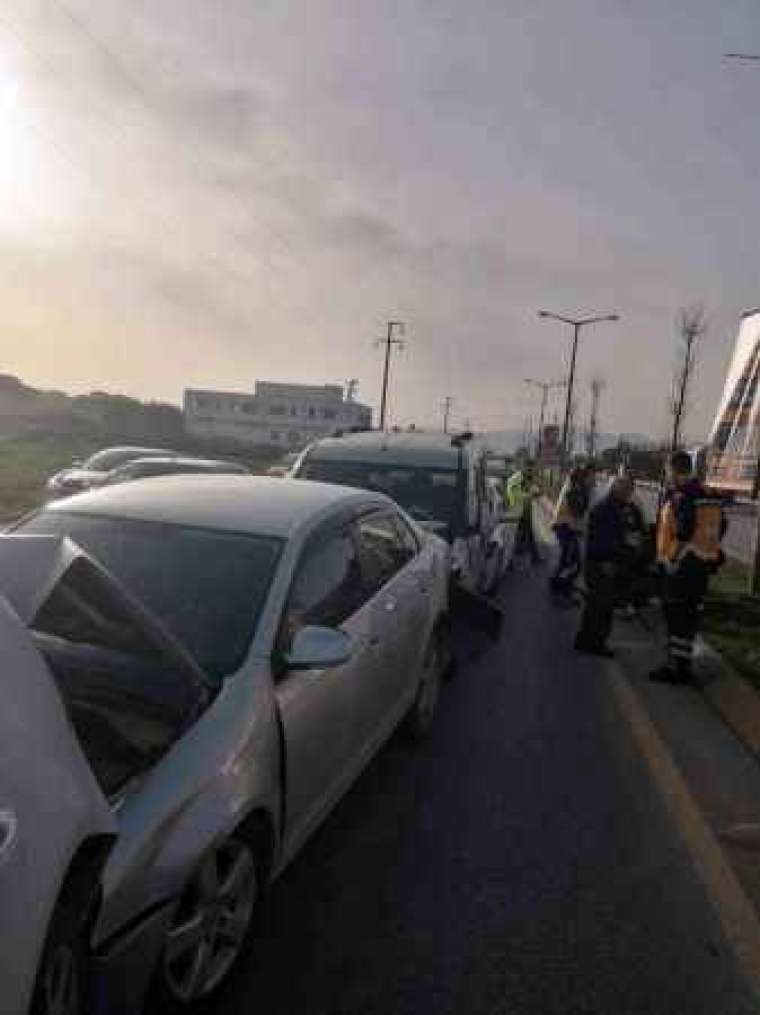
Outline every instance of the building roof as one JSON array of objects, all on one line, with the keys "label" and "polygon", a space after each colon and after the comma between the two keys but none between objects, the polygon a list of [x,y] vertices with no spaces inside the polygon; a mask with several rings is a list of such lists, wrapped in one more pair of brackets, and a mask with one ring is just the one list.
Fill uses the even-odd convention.
[{"label": "building roof", "polygon": [[[459,460],[459,448],[453,445],[451,435],[415,432],[383,433],[374,431],[346,435],[341,437],[325,438],[317,442],[309,452],[309,459],[331,461],[350,461],[367,463],[386,462],[392,464],[414,467],[455,469]],[[466,443],[464,447],[466,452],[471,445]]]},{"label": "building roof", "polygon": [[287,538],[293,535],[300,527],[333,507],[390,502],[384,495],[329,484],[255,476],[193,474],[150,478],[96,490],[51,503],[44,510],[52,512],[58,511],[209,528]]}]

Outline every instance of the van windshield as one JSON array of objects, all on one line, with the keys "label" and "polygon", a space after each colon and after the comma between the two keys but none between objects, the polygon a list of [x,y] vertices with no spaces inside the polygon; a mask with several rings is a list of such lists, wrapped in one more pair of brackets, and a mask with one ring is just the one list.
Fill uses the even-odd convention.
[{"label": "van windshield", "polygon": [[460,474],[455,470],[430,469],[367,463],[307,459],[299,470],[299,478],[314,480],[361,488],[383,493],[390,497],[418,522],[435,522],[446,526],[448,530],[457,529],[461,518],[461,489],[458,480]]}]

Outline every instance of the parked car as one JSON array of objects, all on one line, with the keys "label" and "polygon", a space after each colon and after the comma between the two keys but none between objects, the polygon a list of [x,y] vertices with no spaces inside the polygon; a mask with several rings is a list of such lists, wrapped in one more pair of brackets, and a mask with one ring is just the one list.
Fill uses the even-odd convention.
[{"label": "parked car", "polygon": [[49,497],[64,497],[86,490],[104,483],[109,473],[113,470],[137,458],[174,456],[174,452],[168,449],[123,446],[103,449],[97,452],[84,461],[74,460],[71,467],[58,472],[49,479],[46,486]]},{"label": "parked car", "polygon": [[111,485],[138,479],[177,474],[237,474],[250,475],[250,471],[241,464],[220,460],[177,457],[145,457],[132,460],[108,473],[103,485]]},{"label": "parked car", "polygon": [[362,432],[337,438],[325,438],[310,445],[296,462],[291,475],[298,478],[326,481],[383,492],[393,499],[421,525],[437,533],[452,546],[452,574],[458,585],[470,592],[481,593],[492,589],[498,583],[507,561],[493,551],[493,533],[497,523],[489,502],[485,451],[467,435],[451,437],[443,434]]},{"label": "parked car", "polygon": [[[415,736],[426,734],[433,719],[442,671],[450,656],[447,547],[380,494],[321,484],[234,476],[175,476],[115,485],[48,505],[0,540],[0,548],[37,542],[23,536],[68,537],[77,544],[77,564],[30,613],[29,628],[71,715],[82,750],[110,806],[117,827],[99,882],[99,907],[76,949],[87,956],[95,993],[68,1012],[116,1015],[137,1013],[150,993],[153,1010],[163,1012],[207,998],[225,981],[249,937],[256,904],[265,885],[278,875],[402,720]],[[9,569],[23,592],[35,584],[33,567]],[[145,649],[146,632],[167,647],[163,652]],[[33,850],[34,826],[25,832]],[[9,911],[3,894],[0,913]]]},{"label": "parked car", "polygon": [[89,961],[87,946],[97,913],[104,867],[118,835],[117,808],[130,778],[140,779],[172,739],[162,731],[171,718],[187,724],[205,699],[202,675],[183,651],[87,557],[70,542],[56,537],[0,537],[0,644],[3,656],[3,707],[0,711],[0,934],[0,1011],[5,1015],[73,1015],[90,1010],[86,995]]},{"label": "parked car", "polygon": [[289,474],[298,458],[301,452],[290,452],[277,462],[271,465],[267,470],[267,475],[276,478],[286,478]]},{"label": "parked car", "polygon": [[511,567],[513,563],[517,527],[515,521],[509,517],[504,497],[504,485],[502,479],[488,476],[487,481],[487,509],[488,517],[487,526],[488,534],[487,554],[490,565],[490,589],[494,590],[499,583],[505,571]]}]

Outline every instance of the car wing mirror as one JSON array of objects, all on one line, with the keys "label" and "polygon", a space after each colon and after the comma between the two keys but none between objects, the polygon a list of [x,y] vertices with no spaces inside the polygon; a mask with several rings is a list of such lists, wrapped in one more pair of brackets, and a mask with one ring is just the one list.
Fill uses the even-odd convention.
[{"label": "car wing mirror", "polygon": [[306,626],[297,631],[293,638],[291,649],[285,654],[285,664],[289,670],[326,669],[339,666],[349,661],[353,653],[353,643],[347,634],[339,630],[316,626]]}]

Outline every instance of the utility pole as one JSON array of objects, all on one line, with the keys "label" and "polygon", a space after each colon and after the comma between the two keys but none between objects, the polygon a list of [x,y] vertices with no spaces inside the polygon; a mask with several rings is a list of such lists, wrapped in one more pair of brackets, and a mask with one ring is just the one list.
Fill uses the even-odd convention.
[{"label": "utility pole", "polygon": [[525,378],[524,383],[541,391],[539,425],[536,456],[540,459],[542,450],[545,414],[548,399],[549,391],[555,388],[565,387],[566,381],[554,381],[548,382],[535,380],[531,378]]},{"label": "utility pole", "polygon": [[573,396],[577,350],[581,328],[591,324],[603,322],[616,322],[620,320],[620,316],[616,313],[612,314],[596,315],[584,318],[572,318],[549,311],[539,309],[538,316],[543,319],[552,319],[571,326],[573,330],[573,335],[571,357],[567,387],[567,392],[561,449],[563,466],[567,466],[568,454],[568,434]]},{"label": "utility pole", "polygon": [[442,406],[443,410],[443,433],[448,435],[448,430],[450,411],[454,401],[454,397],[447,395],[443,400]]},{"label": "utility pole", "polygon": [[393,346],[403,347],[404,343],[402,339],[393,337],[396,329],[402,336],[406,330],[404,322],[390,319],[387,323],[387,331],[386,338],[378,341],[377,345],[385,345],[385,350],[381,402],[380,430],[384,432],[386,427],[386,415],[389,374],[391,350]]},{"label": "utility pole", "polygon": [[594,459],[596,452],[596,445],[598,430],[598,408],[601,395],[606,385],[605,379],[600,376],[595,376],[591,381],[589,385],[591,392],[591,407],[586,451],[589,458]]}]

